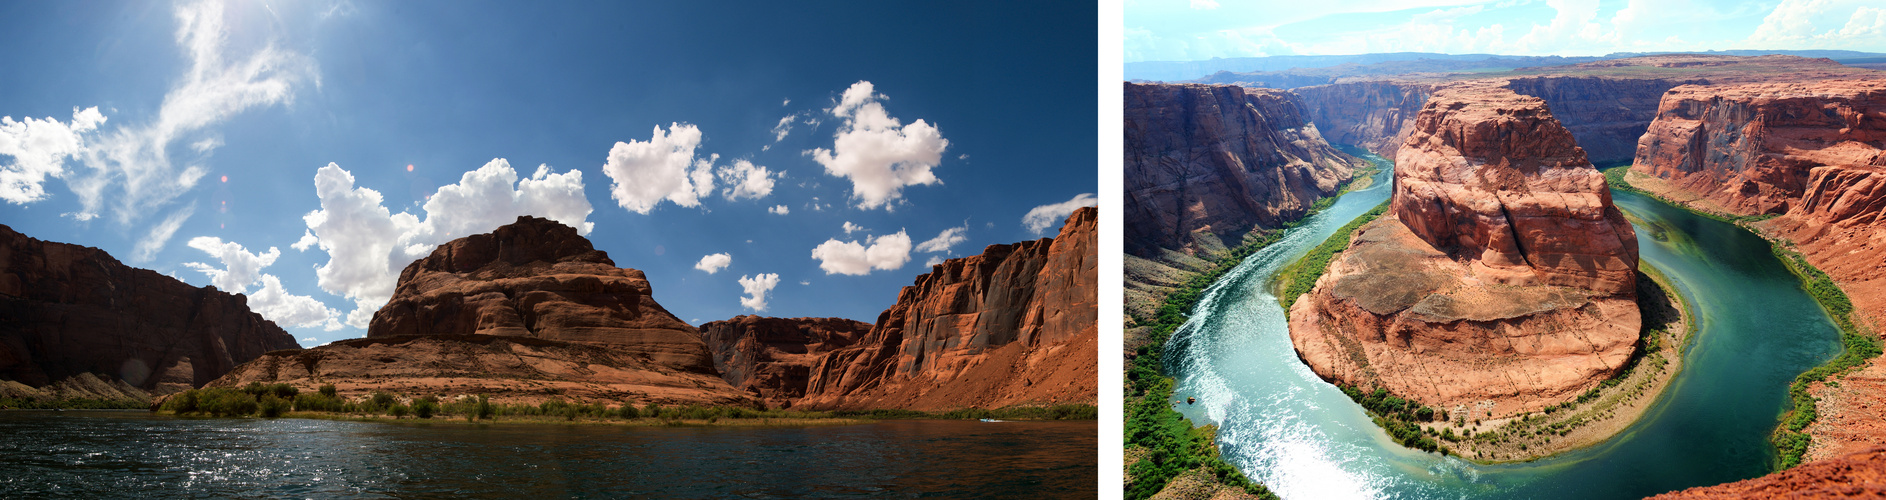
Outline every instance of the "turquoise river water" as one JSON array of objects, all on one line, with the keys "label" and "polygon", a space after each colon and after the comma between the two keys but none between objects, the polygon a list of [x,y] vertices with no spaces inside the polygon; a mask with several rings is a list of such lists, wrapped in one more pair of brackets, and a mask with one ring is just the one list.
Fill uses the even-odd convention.
[{"label": "turquoise river water", "polygon": [[1096,422],[883,421],[869,424],[798,427],[642,427],[606,425],[472,424],[394,424],[302,419],[206,418],[163,417],[140,411],[0,411],[0,498],[783,498],[1093,498],[1098,483]]},{"label": "turquoise river water", "polygon": [[1775,257],[1761,238],[1733,225],[1707,219],[1642,195],[1613,191],[1617,206],[1645,222],[1637,229],[1642,260],[1669,275],[1692,305],[1699,326],[1685,353],[1685,366],[1642,419],[1603,443],[1535,461],[1515,464],[1482,465],[1400,447],[1371,422],[1365,411],[1312,372],[1294,355],[1283,311],[1265,285],[1274,273],[1389,196],[1391,177],[1386,168],[1369,188],[1352,192],[1215,282],[1168,346],[1171,372],[1178,374],[1177,398],[1196,397],[1199,403],[1181,409],[1194,422],[1219,424],[1222,449],[1230,461],[1286,499],[1430,498],[1629,499],[1685,488],[1740,480],[1769,473],[1775,454],[1766,439],[1787,406],[1787,384],[1798,374],[1838,354],[1837,332],[1830,320]]}]

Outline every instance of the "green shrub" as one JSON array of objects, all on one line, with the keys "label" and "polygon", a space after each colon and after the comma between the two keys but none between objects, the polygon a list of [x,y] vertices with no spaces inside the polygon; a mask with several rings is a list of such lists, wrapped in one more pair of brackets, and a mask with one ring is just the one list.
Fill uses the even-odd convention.
[{"label": "green shrub", "polygon": [[318,388],[319,393],[330,398],[338,398],[336,386],[330,384],[325,384]]},{"label": "green shrub", "polygon": [[242,416],[255,414],[259,408],[254,396],[243,391],[224,388],[203,389],[199,394],[198,411],[217,416]]},{"label": "green shrub", "polygon": [[628,403],[624,403],[619,410],[618,417],[625,419],[634,419],[638,418],[642,415],[633,404]]},{"label": "green shrub", "polygon": [[262,417],[269,418],[274,418],[279,417],[289,411],[292,405],[289,401],[276,396],[274,393],[267,393],[260,397],[258,401],[258,406]]},{"label": "green shrub", "polygon": [[396,419],[404,417],[411,413],[412,409],[410,406],[403,404],[393,404],[389,409],[390,414],[396,418]]},{"label": "green shrub", "polygon": [[170,411],[178,414],[182,414],[194,412],[198,410],[200,395],[199,391],[195,389],[190,389],[172,396],[166,400],[160,408],[166,411]]},{"label": "green shrub", "polygon": [[437,399],[430,396],[415,400],[412,407],[415,416],[422,419],[430,419],[439,409]]}]

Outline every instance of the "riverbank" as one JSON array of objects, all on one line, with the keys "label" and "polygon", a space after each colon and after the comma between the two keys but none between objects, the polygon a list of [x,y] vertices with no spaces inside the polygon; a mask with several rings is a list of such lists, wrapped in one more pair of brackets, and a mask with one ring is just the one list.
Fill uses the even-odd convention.
[{"label": "riverbank", "polygon": [[[1882,349],[1878,334],[1857,318],[1847,290],[1795,250],[1796,242],[1766,232],[1761,223],[1777,217],[1773,214],[1742,216],[1728,213],[1707,200],[1687,195],[1661,179],[1630,170],[1628,165],[1606,169],[1605,175],[1614,188],[1641,193],[1698,215],[1738,225],[1765,240],[1774,254],[1800,281],[1802,286],[1839,329],[1843,350],[1838,356],[1797,376],[1789,388],[1791,407],[1782,416],[1770,439],[1777,452],[1776,470],[1787,469],[1811,459],[1841,456],[1876,444],[1881,436],[1886,436],[1886,426],[1879,419],[1886,416],[1886,409],[1871,408],[1886,395],[1886,370],[1875,361]],[[1853,382],[1848,388],[1832,377]]]}]

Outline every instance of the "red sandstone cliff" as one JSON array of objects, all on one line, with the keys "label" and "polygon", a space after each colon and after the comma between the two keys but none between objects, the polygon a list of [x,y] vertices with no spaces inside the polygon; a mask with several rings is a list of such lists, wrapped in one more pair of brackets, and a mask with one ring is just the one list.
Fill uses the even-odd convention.
[{"label": "red sandstone cliff", "polygon": [[804,399],[795,406],[824,409],[867,409],[890,408],[936,411],[971,407],[994,408],[1013,406],[1096,402],[1098,395],[1096,210],[1090,207],[1074,211],[1055,238],[986,247],[982,255],[946,260],[901,291],[896,304],[880,314],[875,326],[854,346],[821,356],[813,366]]},{"label": "red sandstone cliff", "polygon": [[1161,259],[1163,251],[1176,250],[1192,256],[1238,246],[1249,232],[1264,228],[1274,229],[1303,216],[1317,199],[1336,194],[1339,185],[1365,164],[1330,147],[1305,117],[1295,95],[1285,91],[1217,85],[1125,83],[1125,237],[1127,253],[1146,258]]},{"label": "red sandstone cliff", "polygon": [[[1751,224],[1766,236],[1784,239],[1843,288],[1856,308],[1855,322],[1879,332],[1886,328],[1886,241],[1886,143],[1886,76],[1869,79],[1838,79],[1813,82],[1678,87],[1665,96],[1657,119],[1642,139],[1630,179],[1634,186],[1704,210],[1734,215],[1779,214],[1776,218]],[[1886,438],[1886,428],[1878,424],[1878,401],[1886,397],[1886,369],[1876,360],[1867,367],[1847,376],[1839,389],[1814,384],[1809,390],[1822,399],[1819,420],[1807,430],[1813,437],[1807,459],[1835,457],[1876,446]]]},{"label": "red sandstone cliff", "polygon": [[1301,358],[1324,379],[1365,388],[1379,387],[1442,408],[1490,403],[1496,416],[1536,410],[1580,394],[1620,369],[1634,351],[1641,319],[1634,300],[1637,257],[1634,232],[1612,203],[1604,180],[1541,101],[1493,84],[1459,84],[1438,90],[1427,102],[1397,156],[1395,190],[1388,214],[1358,230],[1348,248],[1333,260],[1313,291],[1299,298],[1291,309],[1291,338]]},{"label": "red sandstone cliff", "polygon": [[813,364],[824,354],[853,345],[872,329],[872,324],[841,318],[777,318],[743,315],[731,319],[701,324],[700,330],[713,355],[715,366],[725,380],[735,387],[761,397],[769,407],[787,408],[805,395]]},{"label": "red sandstone cliff", "polygon": [[241,386],[250,382],[287,382],[307,389],[329,382],[348,395],[380,390],[409,394],[488,394],[501,401],[530,401],[550,397],[665,404],[748,404],[752,398],[722,380],[698,331],[666,311],[652,297],[652,289],[641,271],[619,267],[570,227],[545,219],[525,216],[492,232],[452,240],[404,269],[392,300],[373,316],[367,338],[338,342],[306,351],[275,353],[240,367],[213,385]]},{"label": "red sandstone cliff", "polygon": [[125,266],[100,249],[33,239],[0,224],[0,380],[10,380],[34,387],[44,387],[91,374],[159,395],[204,385],[242,363],[269,351],[299,347],[293,338],[279,327],[246,308],[246,297],[223,292],[211,287],[195,287],[153,271]]}]

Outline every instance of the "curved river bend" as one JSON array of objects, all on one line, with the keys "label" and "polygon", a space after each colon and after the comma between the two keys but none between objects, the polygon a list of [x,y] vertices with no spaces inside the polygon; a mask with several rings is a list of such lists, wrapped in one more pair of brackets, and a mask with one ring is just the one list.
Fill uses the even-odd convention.
[{"label": "curved river bend", "polygon": [[1389,196],[1392,171],[1380,157],[1370,157],[1385,167],[1371,187],[1350,193],[1214,283],[1168,346],[1171,372],[1179,375],[1175,398],[1197,397],[1198,403],[1180,409],[1195,422],[1218,424],[1222,451],[1230,461],[1287,499],[1436,498],[1631,499],[1684,488],[1739,480],[1767,474],[1775,457],[1767,439],[1787,404],[1787,385],[1796,375],[1838,354],[1837,329],[1761,239],[1739,227],[1698,216],[1639,194],[1612,191],[1617,205],[1644,223],[1636,226],[1642,259],[1670,276],[1691,304],[1698,328],[1685,351],[1685,366],[1641,420],[1602,444],[1520,464],[1482,465],[1400,447],[1372,422],[1362,409],[1298,361],[1289,339],[1283,310],[1265,286],[1274,272]]}]

